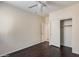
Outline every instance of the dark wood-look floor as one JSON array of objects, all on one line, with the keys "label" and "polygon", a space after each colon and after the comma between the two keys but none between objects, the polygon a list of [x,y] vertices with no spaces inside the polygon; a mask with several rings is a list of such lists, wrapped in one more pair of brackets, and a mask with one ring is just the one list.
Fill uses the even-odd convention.
[{"label": "dark wood-look floor", "polygon": [[8,57],[78,57],[79,55],[74,54],[72,53],[72,49],[67,47],[63,47],[63,46],[60,48],[55,47],[53,46],[49,46],[49,43],[48,42],[45,42],[38,44],[25,49],[12,53],[7,56]]}]

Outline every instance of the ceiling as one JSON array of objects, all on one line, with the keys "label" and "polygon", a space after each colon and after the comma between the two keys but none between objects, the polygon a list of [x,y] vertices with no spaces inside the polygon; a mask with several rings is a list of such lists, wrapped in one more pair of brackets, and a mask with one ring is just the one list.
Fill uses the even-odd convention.
[{"label": "ceiling", "polygon": [[[31,13],[36,13],[37,15],[41,15],[42,14],[42,17],[43,16],[47,15],[52,11],[53,11],[63,8],[70,6],[74,4],[75,4],[79,3],[79,1],[42,1],[43,3],[47,5],[48,6],[43,7],[42,13],[41,12],[41,7],[39,3],[37,2],[39,1],[5,1],[5,3],[7,3],[22,9],[28,11],[33,12]],[[28,8],[31,6],[36,4],[37,4],[39,5],[33,8]]]}]

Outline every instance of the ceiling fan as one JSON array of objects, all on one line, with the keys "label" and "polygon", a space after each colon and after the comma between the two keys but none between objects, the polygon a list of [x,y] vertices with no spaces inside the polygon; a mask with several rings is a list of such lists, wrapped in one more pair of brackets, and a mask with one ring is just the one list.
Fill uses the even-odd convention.
[{"label": "ceiling fan", "polygon": [[28,7],[29,8],[33,8],[37,7],[35,8],[40,7],[40,11],[38,12],[41,12],[41,16],[44,15],[44,11],[45,13],[44,9],[45,10],[48,11],[49,7],[49,6],[53,5],[51,1],[36,1],[36,4],[33,5]]},{"label": "ceiling fan", "polygon": [[40,5],[44,7],[47,6],[45,2],[41,1],[35,1],[39,4],[35,4],[36,5],[29,6],[29,8],[33,8],[38,6],[40,3]]},{"label": "ceiling fan", "polygon": [[47,6],[46,1],[36,1],[37,4],[35,4],[31,6],[28,7],[31,8],[40,7],[41,17],[43,15],[44,7],[47,8],[48,4]]}]

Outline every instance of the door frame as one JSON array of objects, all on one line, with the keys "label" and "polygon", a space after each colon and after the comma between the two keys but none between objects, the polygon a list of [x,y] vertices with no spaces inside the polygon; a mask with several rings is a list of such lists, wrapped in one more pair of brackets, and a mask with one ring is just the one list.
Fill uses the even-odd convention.
[{"label": "door frame", "polygon": [[[60,49],[62,45],[61,45],[61,26],[63,21],[68,21],[68,20],[72,20],[72,18],[62,19],[60,20]],[[71,39],[72,40],[72,39]],[[72,42],[72,41],[71,41]],[[71,47],[72,48],[72,47]]]}]

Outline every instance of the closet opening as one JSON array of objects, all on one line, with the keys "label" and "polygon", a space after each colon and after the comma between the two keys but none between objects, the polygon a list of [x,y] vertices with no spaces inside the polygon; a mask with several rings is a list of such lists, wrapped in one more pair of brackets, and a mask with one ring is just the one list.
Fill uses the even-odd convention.
[{"label": "closet opening", "polygon": [[60,21],[60,47],[67,47],[72,48],[72,18],[68,18],[70,19],[65,19]]}]

